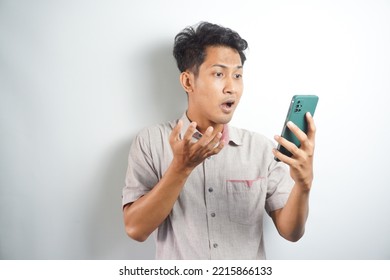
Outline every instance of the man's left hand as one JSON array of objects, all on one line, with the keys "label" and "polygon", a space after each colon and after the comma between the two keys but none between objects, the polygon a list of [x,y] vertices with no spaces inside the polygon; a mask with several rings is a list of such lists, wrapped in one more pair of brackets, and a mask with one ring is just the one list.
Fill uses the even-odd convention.
[{"label": "man's left hand", "polygon": [[306,118],[308,125],[308,132],[306,134],[293,123],[288,121],[287,126],[294,134],[297,137],[301,144],[300,149],[293,143],[280,136],[275,136],[275,140],[293,154],[291,158],[274,149],[273,154],[283,162],[290,166],[290,174],[295,183],[301,187],[305,191],[309,191],[313,180],[313,159],[315,144],[315,137],[316,129],[313,118],[310,113],[306,113]]}]

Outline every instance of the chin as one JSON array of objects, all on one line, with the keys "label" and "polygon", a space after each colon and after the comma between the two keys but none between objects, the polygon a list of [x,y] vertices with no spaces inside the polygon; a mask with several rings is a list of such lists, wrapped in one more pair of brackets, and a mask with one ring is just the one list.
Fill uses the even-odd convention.
[{"label": "chin", "polygon": [[227,115],[220,117],[216,118],[216,122],[214,123],[223,124],[228,124],[231,120],[233,116],[234,115]]}]

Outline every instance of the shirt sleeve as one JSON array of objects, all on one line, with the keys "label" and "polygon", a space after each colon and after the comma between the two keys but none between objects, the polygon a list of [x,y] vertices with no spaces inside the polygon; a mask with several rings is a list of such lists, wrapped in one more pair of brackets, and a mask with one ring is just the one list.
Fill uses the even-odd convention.
[{"label": "shirt sleeve", "polygon": [[126,174],[125,183],[122,193],[122,206],[135,201],[142,196],[149,192],[158,182],[158,177],[152,159],[150,137],[149,132],[146,128],[136,136],[131,145],[128,160],[128,166]]},{"label": "shirt sleeve", "polygon": [[268,214],[273,211],[284,207],[286,203],[292,188],[294,184],[294,182],[290,176],[289,171],[287,165],[281,162],[277,162],[272,158],[270,166],[267,181],[267,194],[265,208]]}]

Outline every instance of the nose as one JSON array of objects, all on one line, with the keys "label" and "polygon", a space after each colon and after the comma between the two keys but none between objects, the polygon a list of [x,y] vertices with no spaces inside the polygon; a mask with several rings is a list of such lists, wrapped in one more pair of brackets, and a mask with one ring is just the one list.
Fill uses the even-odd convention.
[{"label": "nose", "polygon": [[236,93],[236,87],[235,80],[231,77],[229,78],[227,78],[225,84],[223,93],[224,92],[226,94],[232,94]]}]

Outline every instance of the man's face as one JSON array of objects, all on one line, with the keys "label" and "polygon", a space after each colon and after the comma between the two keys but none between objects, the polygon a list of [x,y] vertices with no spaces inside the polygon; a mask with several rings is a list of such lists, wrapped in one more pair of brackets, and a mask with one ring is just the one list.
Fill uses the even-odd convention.
[{"label": "man's face", "polygon": [[191,86],[187,90],[189,101],[188,112],[188,116],[192,121],[196,121],[200,129],[205,130],[209,125],[215,128],[219,125],[228,123],[231,119],[241,97],[243,90],[243,81],[242,79],[243,69],[240,56],[238,52],[232,48],[221,46],[214,46],[206,48],[206,57],[204,62],[200,65],[197,77],[192,73],[187,73],[191,80]]}]

